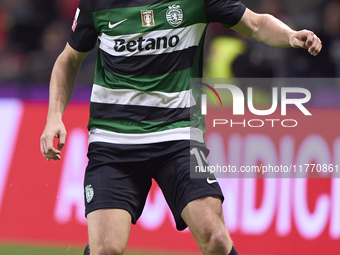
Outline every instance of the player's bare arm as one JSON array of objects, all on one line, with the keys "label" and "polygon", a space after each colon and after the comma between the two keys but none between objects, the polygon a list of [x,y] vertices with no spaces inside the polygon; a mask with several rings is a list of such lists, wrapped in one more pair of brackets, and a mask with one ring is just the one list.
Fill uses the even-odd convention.
[{"label": "player's bare arm", "polygon": [[[66,138],[66,130],[62,120],[62,116],[66,107],[72,96],[78,72],[83,61],[88,53],[84,53],[76,51],[67,44],[65,48],[56,61],[52,71],[50,85],[49,106],[46,126],[40,140],[41,152],[47,160],[53,159],[54,160],[60,160],[60,154]],[[57,148],[54,149],[53,142],[55,138],[59,138]]]},{"label": "player's bare arm", "polygon": [[251,38],[269,45],[275,47],[290,47],[307,49],[310,54],[314,56],[318,55],[322,48],[322,44],[320,39],[311,31],[306,30],[296,31],[293,30],[281,21],[271,15],[267,14],[259,14],[255,13],[248,9],[247,8],[244,14],[239,23],[235,25],[232,29],[237,32],[247,36]]}]

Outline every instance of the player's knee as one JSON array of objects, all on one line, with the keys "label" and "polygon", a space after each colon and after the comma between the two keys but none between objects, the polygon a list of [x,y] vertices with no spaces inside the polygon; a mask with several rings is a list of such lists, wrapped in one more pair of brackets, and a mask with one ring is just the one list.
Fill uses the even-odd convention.
[{"label": "player's knee", "polygon": [[214,231],[211,236],[208,248],[212,252],[219,251],[223,251],[228,249],[228,246],[231,246],[231,242],[230,238],[228,238],[227,232],[224,230],[217,230],[219,231]]},{"label": "player's knee", "polygon": [[125,249],[125,247],[116,245],[100,245],[102,246],[95,247],[90,249],[90,255],[122,255]]},{"label": "player's knee", "polygon": [[222,229],[222,228],[218,229],[206,228],[203,234],[203,246],[202,244],[204,254],[214,254],[223,252],[228,250],[232,246],[231,241],[227,232],[226,229]]}]

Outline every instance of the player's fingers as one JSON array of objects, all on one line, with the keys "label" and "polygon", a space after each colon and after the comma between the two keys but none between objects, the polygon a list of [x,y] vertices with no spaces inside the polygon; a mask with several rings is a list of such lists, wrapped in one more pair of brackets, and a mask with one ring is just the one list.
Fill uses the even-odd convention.
[{"label": "player's fingers", "polygon": [[60,155],[59,155],[61,152],[52,147],[47,153],[44,153],[44,157],[48,160],[52,159],[55,160],[60,160]]},{"label": "player's fingers", "polygon": [[67,133],[66,132],[62,132],[59,134],[58,149],[60,151],[61,151],[65,143]]},{"label": "player's fingers", "polygon": [[316,48],[318,46],[319,42],[318,38],[317,38],[314,34],[313,39],[311,43],[311,45],[310,45],[308,50],[311,52],[313,52]]},{"label": "player's fingers", "polygon": [[314,40],[312,45],[309,49],[308,52],[314,56],[318,55],[320,52],[322,48],[322,43],[320,39],[316,36],[314,36]]},{"label": "player's fingers", "polygon": [[45,138],[45,153],[49,152],[52,148],[53,150],[53,144],[54,136],[48,135],[46,135]]},{"label": "player's fingers", "polygon": [[40,145],[41,153],[44,154],[45,152],[45,145],[43,140],[44,140],[43,136],[41,136],[40,141]]},{"label": "player's fingers", "polygon": [[61,159],[59,154],[61,153],[56,153],[51,151],[51,153],[50,151],[47,155],[48,160],[51,159],[56,160],[60,160]]},{"label": "player's fingers", "polygon": [[59,155],[47,155],[44,157],[48,160],[46,161],[50,161],[51,159],[57,161],[55,160],[60,160],[61,159]]},{"label": "player's fingers", "polygon": [[319,43],[321,44],[317,47],[316,51],[316,55],[320,53],[322,49],[323,45],[322,47],[322,43]]},{"label": "player's fingers", "polygon": [[308,31],[304,30],[300,31],[299,31],[293,34],[290,40],[290,43],[292,47],[296,48],[300,48],[307,49],[306,44],[306,42],[308,38]]},{"label": "player's fingers", "polygon": [[303,41],[296,40],[295,39],[294,44],[292,44],[292,47],[297,48],[305,48],[305,42]]},{"label": "player's fingers", "polygon": [[52,159],[56,159],[61,158],[56,156],[56,155],[60,154],[60,151],[54,148],[53,145],[54,136],[51,136],[43,134],[41,138],[41,147],[42,153],[47,160]]},{"label": "player's fingers", "polygon": [[306,33],[306,40],[305,44],[308,49],[313,45],[314,37],[315,36],[313,32],[307,31],[306,30],[307,35]]},{"label": "player's fingers", "polygon": [[48,160],[50,159],[48,153],[47,149],[46,151],[46,146],[44,142],[41,142],[41,151],[44,157]]},{"label": "player's fingers", "polygon": [[43,134],[41,137],[40,141],[41,143],[41,150],[42,154],[46,154],[48,151],[48,137],[47,138],[46,134]]}]

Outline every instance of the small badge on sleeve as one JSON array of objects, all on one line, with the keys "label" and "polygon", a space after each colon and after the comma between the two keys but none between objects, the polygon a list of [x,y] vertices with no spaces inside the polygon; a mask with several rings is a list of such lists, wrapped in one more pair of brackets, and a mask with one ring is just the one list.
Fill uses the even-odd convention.
[{"label": "small badge on sleeve", "polygon": [[93,198],[94,194],[94,191],[92,186],[91,185],[87,185],[85,188],[85,192],[86,198],[87,203],[90,203]]},{"label": "small badge on sleeve", "polygon": [[77,21],[80,13],[80,9],[78,8],[77,8],[73,22],[72,29],[73,33],[74,32],[77,26]]}]

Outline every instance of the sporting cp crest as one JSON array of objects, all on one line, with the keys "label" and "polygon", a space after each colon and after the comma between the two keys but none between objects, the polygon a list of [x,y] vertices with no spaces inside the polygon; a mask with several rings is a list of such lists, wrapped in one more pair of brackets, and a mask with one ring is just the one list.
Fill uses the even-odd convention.
[{"label": "sporting cp crest", "polygon": [[86,198],[87,203],[90,203],[93,198],[94,195],[94,191],[91,185],[87,185],[85,188],[85,192]]},{"label": "sporting cp crest", "polygon": [[182,10],[181,10],[179,5],[173,4],[175,5],[168,6],[168,9],[166,13],[166,18],[168,22],[171,26],[175,27],[179,26],[182,22],[183,18],[183,14]]}]

